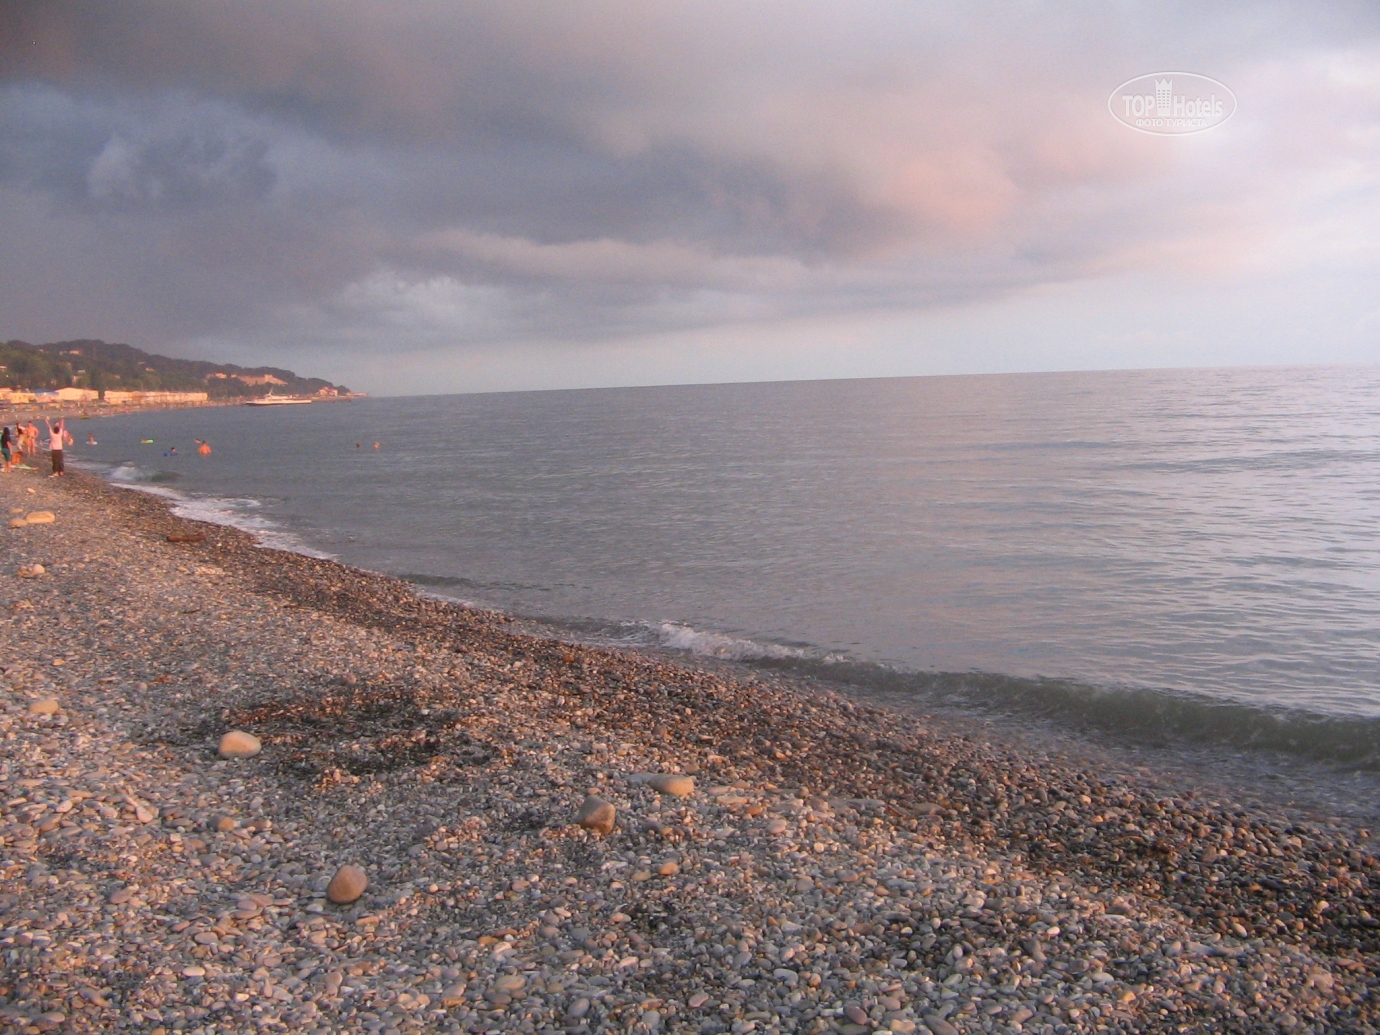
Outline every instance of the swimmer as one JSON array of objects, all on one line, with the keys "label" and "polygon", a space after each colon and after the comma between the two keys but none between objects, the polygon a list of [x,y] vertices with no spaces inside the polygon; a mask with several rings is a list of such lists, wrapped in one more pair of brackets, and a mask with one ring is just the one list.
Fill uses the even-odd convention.
[{"label": "swimmer", "polygon": [[375,442],[372,447],[376,450],[379,450],[381,448],[379,442]]},{"label": "swimmer", "polygon": [[195,440],[198,444],[198,453],[203,456],[208,456],[212,454],[212,449],[208,443],[202,440]]},{"label": "swimmer", "polygon": [[176,447],[175,446],[164,452],[163,457],[174,457],[178,455]]},{"label": "swimmer", "polygon": [[87,438],[87,444],[90,446],[95,446],[99,444],[92,433],[88,433]]},{"label": "swimmer", "polygon": [[141,439],[140,442],[142,444],[153,444],[154,440],[150,438],[145,439]]}]

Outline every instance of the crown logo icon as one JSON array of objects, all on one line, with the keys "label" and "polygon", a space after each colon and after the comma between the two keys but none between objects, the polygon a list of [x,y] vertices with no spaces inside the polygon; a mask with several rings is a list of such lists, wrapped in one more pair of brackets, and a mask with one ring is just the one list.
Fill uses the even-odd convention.
[{"label": "crown logo icon", "polygon": [[1171,114],[1172,108],[1172,80],[1156,80],[1155,85],[1157,114],[1161,116],[1167,116]]}]

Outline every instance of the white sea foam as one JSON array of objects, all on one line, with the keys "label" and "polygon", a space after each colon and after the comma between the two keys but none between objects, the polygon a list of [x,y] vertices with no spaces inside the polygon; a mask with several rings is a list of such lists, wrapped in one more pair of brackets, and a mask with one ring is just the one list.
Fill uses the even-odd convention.
[{"label": "white sea foam", "polygon": [[188,494],[155,481],[157,474],[130,463],[124,463],[108,472],[107,477],[119,487],[143,492],[171,500],[171,513],[187,519],[236,528],[251,535],[259,546],[324,559],[334,559],[333,555],[313,548],[296,535],[286,530],[261,513],[263,504],[257,499]]},{"label": "white sea foam", "polygon": [[659,646],[682,650],[696,655],[744,661],[759,660],[804,660],[823,662],[834,660],[833,656],[810,648],[790,646],[697,629],[688,625],[672,622],[664,622],[652,627]]}]

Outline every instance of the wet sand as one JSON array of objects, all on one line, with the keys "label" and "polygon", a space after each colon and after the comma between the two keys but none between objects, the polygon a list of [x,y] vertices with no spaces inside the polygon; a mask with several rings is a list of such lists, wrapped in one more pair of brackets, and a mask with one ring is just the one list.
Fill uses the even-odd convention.
[{"label": "wet sand", "polygon": [[[580,647],[517,632],[506,618],[418,596],[407,584],[326,561],[257,547],[245,533],[173,518],[162,501],[79,475],[55,481],[25,472],[0,479],[5,509],[52,511],[56,521],[5,530],[0,576],[0,790],[0,1023],[31,1031],[623,1031],[748,1032],[1374,1031],[1377,923],[1376,862],[1349,830],[1232,807],[1123,770],[1095,769],[784,679],[674,663],[662,657]],[[343,864],[362,868],[369,887],[346,905],[324,895]],[[590,794],[615,807],[616,827],[604,834],[573,822]],[[217,757],[221,735],[234,729],[259,737],[263,751],[244,760]]]}]

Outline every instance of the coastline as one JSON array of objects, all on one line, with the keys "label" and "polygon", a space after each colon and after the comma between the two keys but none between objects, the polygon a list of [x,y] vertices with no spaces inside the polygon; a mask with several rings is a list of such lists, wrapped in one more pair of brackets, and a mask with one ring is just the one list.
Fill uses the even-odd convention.
[{"label": "coastline", "polygon": [[[57,523],[7,530],[3,588],[4,785],[0,1018],[44,1030],[441,1030],[917,1032],[986,1031],[1375,1031],[1380,870],[1341,830],[1277,822],[1183,794],[1168,798],[1122,774],[1094,773],[933,728],[917,717],[759,674],[747,679],[628,651],[581,647],[513,632],[506,617],[422,597],[408,584],[319,559],[261,548],[245,532],[173,518],[164,501],[76,474],[58,483],[27,472],[0,479],[4,506],[54,511]],[[358,863],[371,879],[364,899],[341,908],[320,895],[341,863]],[[571,824],[589,789],[617,806],[621,826],[605,838]],[[216,759],[216,740],[231,727],[262,737],[264,753],[241,762]],[[647,771],[695,775],[694,795],[666,797],[629,778]],[[32,702],[57,697],[56,715],[29,714]],[[205,533],[200,544],[167,543],[173,532]],[[48,571],[22,580],[16,568],[38,562]]]},{"label": "coastline", "polygon": [[[0,411],[0,424],[12,426],[18,421],[50,419],[79,420],[93,419],[137,413],[148,413],[178,410],[230,407],[247,405],[258,397],[236,397],[195,402],[145,404],[109,404],[102,402],[80,404],[67,402],[50,404],[36,403],[11,404]],[[312,404],[356,401],[368,397],[364,392],[349,395],[329,396],[314,396],[309,400]]]}]

